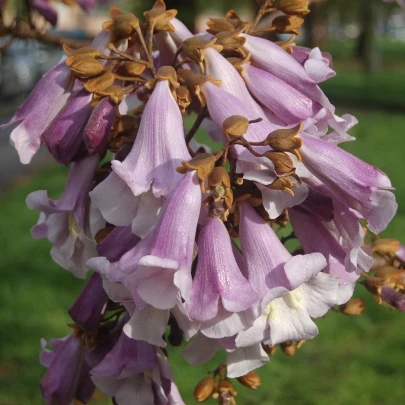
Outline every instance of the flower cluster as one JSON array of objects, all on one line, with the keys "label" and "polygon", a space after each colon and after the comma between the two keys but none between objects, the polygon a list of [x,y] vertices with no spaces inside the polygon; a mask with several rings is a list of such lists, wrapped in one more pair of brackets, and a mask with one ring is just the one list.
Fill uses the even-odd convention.
[{"label": "flower cluster", "polygon": [[[186,341],[182,354],[192,365],[204,364],[220,350],[226,351],[226,362],[198,385],[194,396],[200,401],[212,396],[222,404],[234,404],[236,394],[228,378],[236,378],[254,390],[261,384],[253,370],[266,363],[278,344],[289,355],[319,332],[313,319],[323,316],[332,307],[348,314],[362,313],[362,302],[350,301],[356,281],[373,266],[375,251],[386,261],[362,281],[381,300],[404,311],[403,248],[377,239],[372,249],[364,244],[366,227],[374,234],[383,231],[398,209],[387,175],[340,148],[337,144],[354,139],[346,133],[358,121],[351,115],[340,116],[317,84],[335,75],[329,55],[294,45],[294,35],[288,42],[273,42],[264,37],[275,32],[298,33],[303,16],[309,12],[306,0],[261,1],[257,17],[252,23],[241,20],[235,12],[229,12],[224,19],[209,19],[207,33],[194,35],[176,18],[176,10],[167,10],[163,0],[158,0],[142,21],[113,7],[108,21],[90,47],[78,49],[65,48],[68,57],[46,74],[10,122],[17,125],[10,138],[23,163],[28,163],[43,143],[58,163],[71,166],[65,190],[59,201],[51,200],[43,189],[27,196],[27,207],[41,211],[38,223],[32,229],[33,238],[48,238],[52,245],[51,256],[63,268],[84,279],[89,269],[93,273],[69,312],[74,323],[72,335],[49,342],[54,351],[44,348],[40,360],[48,369],[40,385],[47,404],[70,404],[74,398],[86,403],[96,388],[114,398],[115,404],[182,404],[164,349],[168,342],[175,347]],[[215,152],[193,138],[199,127],[222,146]],[[276,11],[284,13],[265,28],[257,26],[263,15]],[[196,118],[189,132],[184,126],[192,112]],[[284,245],[294,239],[298,248],[291,253]]]}]

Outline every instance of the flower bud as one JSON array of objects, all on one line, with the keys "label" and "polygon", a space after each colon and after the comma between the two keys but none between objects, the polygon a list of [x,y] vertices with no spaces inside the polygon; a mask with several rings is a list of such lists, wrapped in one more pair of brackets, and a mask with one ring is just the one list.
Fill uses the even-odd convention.
[{"label": "flower bud", "polygon": [[300,35],[301,33],[300,28],[304,21],[302,18],[295,16],[283,15],[275,18],[272,22],[272,27],[279,33]]},{"label": "flower bud", "polygon": [[85,56],[71,56],[66,59],[66,63],[70,68],[73,73],[77,76],[83,78],[91,78],[98,75],[102,73],[105,69],[101,62],[89,56],[83,55]]},{"label": "flower bud", "polygon": [[305,15],[309,13],[310,11],[308,7],[309,2],[307,1],[309,0],[281,0],[277,7],[279,10],[286,14],[291,15]]},{"label": "flower bud", "polygon": [[250,372],[243,376],[237,378],[238,381],[243,385],[244,385],[253,390],[255,390],[261,385],[261,381],[259,375],[254,371],[250,371]]},{"label": "flower bud", "polygon": [[234,389],[232,383],[227,379],[221,379],[218,384],[217,389],[218,393],[227,392],[232,396],[236,396],[237,394],[237,393]]},{"label": "flower bud", "polygon": [[249,121],[246,117],[238,115],[234,115],[227,118],[223,123],[223,130],[226,136],[231,139],[238,138],[242,136],[248,131]]},{"label": "flower bud", "polygon": [[198,383],[194,391],[194,395],[195,399],[199,402],[202,402],[209,398],[212,394],[215,388],[217,383],[215,379],[211,376],[206,376]]},{"label": "flower bud", "polygon": [[363,314],[365,309],[364,300],[365,299],[353,298],[347,302],[347,303],[340,306],[340,311],[344,314],[354,316]]},{"label": "flower bud", "polygon": [[265,141],[265,144],[270,146],[274,151],[283,152],[290,152],[301,147],[303,143],[302,139],[296,137],[302,129],[302,123],[293,128],[283,129],[279,129],[274,131],[269,134]]},{"label": "flower bud", "polygon": [[280,344],[281,348],[284,354],[291,357],[295,355],[296,351],[296,346],[294,342],[292,341],[288,341]]},{"label": "flower bud", "polygon": [[269,151],[264,153],[264,156],[270,160],[271,160],[274,165],[275,169],[276,172],[280,174],[290,174],[292,173],[294,168],[294,164],[291,158],[286,154],[282,152]]},{"label": "flower bud", "polygon": [[395,256],[395,255],[400,249],[400,243],[398,240],[391,238],[384,238],[382,239],[378,239],[373,243],[372,248],[373,252],[374,252],[382,256],[387,255],[391,257]]}]

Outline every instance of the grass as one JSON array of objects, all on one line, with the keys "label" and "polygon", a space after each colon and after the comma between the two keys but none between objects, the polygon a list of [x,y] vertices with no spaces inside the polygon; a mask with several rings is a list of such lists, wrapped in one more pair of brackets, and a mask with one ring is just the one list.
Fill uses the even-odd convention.
[{"label": "grass", "polygon": [[[361,288],[355,296],[367,296],[367,310],[365,316],[353,318],[333,313],[318,321],[320,336],[304,345],[292,359],[278,352],[268,365],[259,371],[264,383],[256,393],[242,386],[238,387],[238,404],[243,405],[271,405],[276,404],[313,405],[329,403],[336,405],[349,405],[355,402],[359,405],[396,405],[402,403],[405,393],[405,370],[403,366],[405,333],[405,315],[379,307]],[[29,229],[36,221],[37,213],[27,209],[24,202],[27,194],[34,190],[47,188],[51,197],[58,197],[63,189],[66,173],[66,168],[54,167],[21,180],[1,201],[2,209],[0,243],[2,247],[1,264],[3,278],[0,302],[0,324],[2,328],[0,340],[0,405],[38,405],[42,403],[39,392],[38,384],[45,370],[38,364],[39,339],[63,336],[69,333],[67,310],[82,287],[83,283],[55,265],[49,255],[50,244],[45,240],[34,241],[30,236]],[[345,145],[351,152],[386,171],[396,186],[397,199],[400,203],[405,201],[405,185],[402,180],[404,140],[401,130],[405,124],[405,119],[402,115],[354,110],[361,123],[351,131],[359,140]],[[178,383],[188,405],[196,404],[192,397],[193,388],[201,377],[219,362],[220,358],[203,367],[189,367],[176,350],[170,350],[170,356]],[[405,239],[405,205],[400,205],[399,214],[383,235]]]}]

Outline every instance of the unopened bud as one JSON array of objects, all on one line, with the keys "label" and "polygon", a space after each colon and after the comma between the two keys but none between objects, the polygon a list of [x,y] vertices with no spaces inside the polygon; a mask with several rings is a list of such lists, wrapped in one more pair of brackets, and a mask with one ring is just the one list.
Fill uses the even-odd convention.
[{"label": "unopened bud", "polygon": [[256,390],[261,384],[261,380],[258,374],[254,371],[250,371],[250,372],[243,376],[237,378],[238,381],[243,385],[244,385],[253,390]]},{"label": "unopened bud", "polygon": [[177,104],[178,104],[181,111],[184,112],[190,104],[191,102],[191,96],[189,90],[184,86],[180,86],[176,91]]},{"label": "unopened bud", "polygon": [[215,388],[217,383],[215,379],[211,376],[206,376],[198,383],[194,391],[194,395],[195,399],[199,402],[202,402],[209,398],[212,394]]},{"label": "unopened bud", "polygon": [[234,115],[227,118],[223,123],[223,130],[226,136],[231,139],[240,137],[246,134],[249,125],[249,121],[246,117],[238,115]]},{"label": "unopened bud", "polygon": [[115,80],[115,75],[109,71],[104,71],[103,73],[96,77],[94,77],[88,80],[84,81],[83,85],[86,90],[91,93],[94,93],[98,91],[102,91],[102,90],[111,86],[112,86]]},{"label": "unopened bud", "polygon": [[309,13],[310,11],[308,7],[310,1],[306,0],[281,0],[277,7],[279,10],[286,14],[291,15],[305,15]]},{"label": "unopened bud", "polygon": [[102,73],[105,69],[101,62],[95,59],[90,56],[71,56],[66,59],[66,63],[70,68],[73,73],[77,76],[83,78],[90,78],[98,75]]},{"label": "unopened bud", "polygon": [[151,10],[144,12],[144,15],[149,24],[153,24],[154,30],[157,31],[168,31],[173,32],[175,29],[170,22],[177,14],[177,10],[173,9],[169,10],[166,10],[166,6],[164,0],[157,0]]},{"label": "unopened bud", "polygon": [[110,15],[113,21],[109,21],[105,22],[102,26],[103,29],[111,34],[111,42],[115,42],[120,40],[129,38],[134,35],[139,28],[139,20],[134,14],[130,13],[125,13],[116,7],[111,7],[110,11]]},{"label": "unopened bud", "polygon": [[296,16],[283,15],[275,18],[272,22],[272,26],[278,33],[291,34],[295,34],[297,35],[301,34],[300,28],[304,21],[304,19]]},{"label": "unopened bud", "polygon": [[296,351],[296,346],[294,342],[292,341],[289,341],[285,342],[280,344],[282,345],[280,345],[283,352],[285,354],[290,357],[295,355]]},{"label": "unopened bud", "polygon": [[290,152],[301,147],[303,143],[302,139],[297,137],[302,128],[302,123],[292,128],[276,130],[269,134],[265,141],[265,144],[270,146],[274,151],[283,152]]},{"label": "unopened bud", "polygon": [[135,76],[133,77],[139,76],[143,74],[146,68],[145,64],[128,61],[122,63],[117,71],[117,73],[123,76]]},{"label": "unopened bud", "polygon": [[381,238],[383,239],[378,239],[373,243],[372,248],[373,252],[374,252],[382,256],[389,255],[387,256],[393,257],[400,249],[400,243],[398,240],[391,238]]},{"label": "unopened bud", "polygon": [[270,160],[271,160],[274,165],[275,169],[276,172],[280,174],[285,174],[290,173],[292,172],[294,168],[294,164],[291,158],[286,154],[282,152],[270,151],[264,153],[264,156]]},{"label": "unopened bud", "polygon": [[175,168],[178,172],[183,174],[189,170],[197,170],[197,175],[200,181],[205,181],[208,177],[213,171],[215,166],[216,161],[214,156],[210,154],[206,153],[202,153],[197,155],[189,161],[182,161],[182,167]]},{"label": "unopened bud", "polygon": [[217,390],[219,393],[224,392],[228,392],[231,394],[229,395],[236,396],[237,394],[237,393],[234,389],[232,383],[227,379],[221,379],[218,384],[217,389]]},{"label": "unopened bud", "polygon": [[347,303],[340,306],[340,311],[344,314],[354,316],[363,314],[365,310],[364,299],[354,298],[350,299]]}]

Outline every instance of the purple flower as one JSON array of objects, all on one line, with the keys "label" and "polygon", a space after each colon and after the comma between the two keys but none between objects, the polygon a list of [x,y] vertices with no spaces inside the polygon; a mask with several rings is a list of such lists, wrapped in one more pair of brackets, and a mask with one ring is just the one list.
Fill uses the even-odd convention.
[{"label": "purple flower", "polygon": [[221,89],[222,89],[231,94],[244,103],[246,107],[256,114],[256,118],[265,118],[265,115],[262,109],[250,94],[242,78],[236,69],[218,52],[213,48],[210,47],[204,50],[204,57],[206,72],[206,74],[217,80],[221,80]]},{"label": "purple flower", "polygon": [[40,340],[43,350],[40,357],[41,364],[48,368],[40,384],[42,395],[47,405],[70,405],[74,399],[76,399],[86,404],[93,394],[95,387],[90,377],[89,372],[90,369],[84,359],[85,355],[85,349],[80,339],[72,334],[64,338],[51,340],[50,344],[54,351],[46,350],[46,340]]},{"label": "purple flower", "polygon": [[311,49],[299,46],[294,46],[292,56],[303,66],[310,77],[317,83],[324,81],[336,75],[335,71],[333,70],[332,59],[330,54],[325,52],[321,52],[319,48],[315,48]]},{"label": "purple flower", "polygon": [[84,153],[83,136],[83,132],[92,110],[90,103],[92,95],[85,90],[81,82],[76,80],[72,93],[66,103],[42,134],[42,138],[48,149],[57,162],[61,164],[67,164],[79,158]]},{"label": "purple flower", "polygon": [[94,273],[89,280],[79,296],[71,307],[68,312],[74,322],[83,330],[89,333],[95,334],[98,330],[100,322],[104,314],[108,299],[108,297],[104,289],[103,290],[102,280],[99,274]]},{"label": "purple flower", "polygon": [[198,262],[189,302],[187,304],[187,310],[191,319],[201,322],[201,330],[204,335],[217,338],[234,335],[249,324],[249,315],[245,312],[258,302],[259,298],[241,272],[233,255],[231,243],[228,233],[224,225],[219,219],[208,219],[206,224],[201,229],[198,241]]},{"label": "purple flower", "polygon": [[[127,158],[122,162],[115,160],[111,161],[113,170],[128,186],[136,196],[146,192],[151,188],[153,193],[156,197],[167,196],[173,189],[181,178],[180,174],[175,171],[176,167],[180,165],[181,161],[191,159],[184,138],[184,133],[181,114],[176,102],[173,97],[168,80],[163,80],[158,82],[144,110],[139,130],[133,147]],[[115,191],[109,189],[110,193]]]},{"label": "purple flower", "polygon": [[405,312],[405,297],[402,293],[397,291],[391,287],[385,285],[381,287],[381,294],[380,292],[381,299],[393,307],[401,312]]},{"label": "purple flower", "polygon": [[117,343],[105,357],[103,361],[91,370],[92,380],[99,389],[108,395],[114,398],[115,403],[119,405],[131,405],[135,403],[147,405],[158,405],[162,403],[177,405],[183,404],[182,400],[174,383],[172,374],[166,358],[160,350],[145,342],[134,340],[129,338],[122,333]]},{"label": "purple flower", "polygon": [[107,96],[98,103],[91,113],[83,133],[84,142],[90,155],[97,154],[103,155],[105,153],[107,141],[112,125],[116,115],[116,107]]},{"label": "purple flower", "polygon": [[92,237],[103,225],[100,214],[90,206],[88,194],[92,186],[94,172],[98,164],[99,156],[92,156],[72,164],[65,190],[61,198],[57,201],[49,199],[45,190],[40,190],[27,195],[27,208],[40,210],[41,212],[38,222],[31,230],[32,236],[37,239],[47,237],[53,245],[51,255],[56,263],[67,270],[72,272],[76,277],[83,278],[87,270],[85,264],[89,258],[97,255],[95,244]]},{"label": "purple flower", "polygon": [[70,95],[73,84],[73,77],[69,68],[63,60],[46,74],[45,74],[31,93],[21,107],[19,107],[9,123],[2,127],[16,123],[20,124],[11,132],[10,142],[16,148],[22,164],[28,164],[36,153],[41,145],[41,136],[45,129],[62,108],[65,104]]},{"label": "purple flower", "polygon": [[372,232],[378,233],[384,230],[395,214],[397,207],[394,194],[386,189],[392,189],[391,183],[387,176],[380,170],[364,162],[335,145],[313,137],[301,135],[304,142],[300,150],[304,164],[309,171],[319,179],[345,204],[357,212],[368,221],[367,225]]},{"label": "purple flower", "polygon": [[324,315],[331,306],[335,304],[338,284],[338,278],[321,272],[326,266],[326,260],[321,254],[315,253],[304,255],[291,256],[271,229],[265,222],[247,203],[242,203],[241,208],[241,215],[240,232],[242,251],[246,266],[249,281],[263,299],[261,303],[260,315],[255,321],[252,327],[239,333],[235,343],[239,347],[251,346],[260,342],[273,345],[289,340],[299,340],[313,338],[317,333],[317,327],[310,319]]}]

